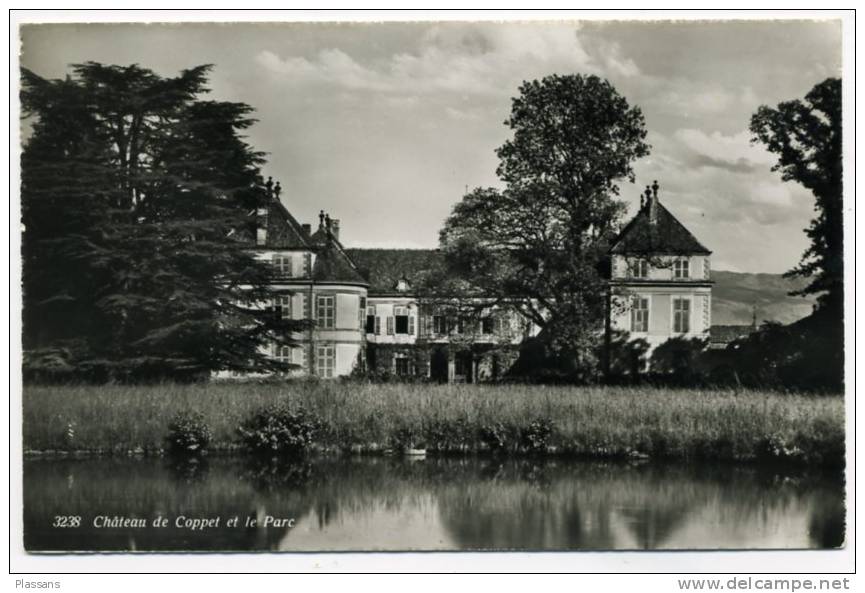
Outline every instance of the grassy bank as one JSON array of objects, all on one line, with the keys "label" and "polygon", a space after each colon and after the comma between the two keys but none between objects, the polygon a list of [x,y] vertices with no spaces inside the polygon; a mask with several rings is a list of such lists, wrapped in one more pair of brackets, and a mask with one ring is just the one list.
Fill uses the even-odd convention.
[{"label": "grassy bank", "polygon": [[26,386],[24,392],[24,451],[159,451],[164,445],[170,419],[180,411],[201,412],[212,434],[211,450],[237,448],[237,427],[258,409],[278,402],[306,408],[322,421],[314,439],[317,447],[330,450],[377,451],[402,445],[442,452],[556,453],[597,457],[637,456],[739,460],[780,459],[818,464],[842,465],[844,452],[843,401],[840,396],[805,396],[756,391],[676,390],[641,387],[586,387],[435,385],[369,385],[335,383],[231,384],[78,387]]}]

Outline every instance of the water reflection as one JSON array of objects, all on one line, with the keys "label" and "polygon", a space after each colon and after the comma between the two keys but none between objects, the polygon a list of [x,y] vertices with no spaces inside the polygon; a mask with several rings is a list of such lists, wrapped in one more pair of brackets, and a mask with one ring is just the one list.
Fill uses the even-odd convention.
[{"label": "water reflection", "polygon": [[[24,509],[25,547],[29,550],[279,550],[518,549],[522,550],[605,549],[827,548],[844,544],[843,486],[838,476],[773,471],[752,467],[567,462],[556,460],[428,459],[414,462],[398,458],[327,460],[287,464],[259,463],[243,456],[188,460],[110,459],[76,460],[26,460],[24,467]],[[148,527],[93,527],[96,517],[143,519]],[[56,516],[81,515],[81,528],[52,528]],[[219,520],[218,525],[194,530],[175,523],[179,519]]]}]

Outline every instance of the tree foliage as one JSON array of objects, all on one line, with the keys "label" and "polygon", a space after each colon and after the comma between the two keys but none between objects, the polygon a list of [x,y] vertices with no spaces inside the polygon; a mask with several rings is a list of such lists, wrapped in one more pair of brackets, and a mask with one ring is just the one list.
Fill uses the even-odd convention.
[{"label": "tree foliage", "polygon": [[[839,389],[843,385],[844,363],[844,315],[842,135],[841,79],[829,78],[813,87],[804,98],[780,103],[776,108],[761,106],[751,119],[753,141],[761,143],[778,156],[778,162],[772,169],[780,172],[784,181],[797,181],[814,194],[816,215],[805,232],[811,242],[797,267],[788,272],[787,276],[802,276],[810,280],[809,284],[795,294],[818,294],[818,310],[809,317],[787,328],[770,328],[748,344],[749,350],[758,351],[765,345],[766,349],[761,355],[772,359],[772,367],[784,383],[811,388],[818,386]],[[760,356],[750,353],[740,360],[757,360]],[[785,344],[783,349],[775,345],[782,340]]]},{"label": "tree foliage", "polygon": [[214,370],[270,370],[282,367],[259,351],[271,341],[287,343],[291,323],[274,318],[261,304],[268,301],[267,269],[244,248],[249,246],[239,239],[249,234],[249,210],[268,198],[259,170],[264,158],[245,143],[240,133],[254,123],[249,105],[202,100],[210,65],[199,66],[167,78],[135,65],[121,67],[90,62],[76,65],[66,80],[46,80],[27,70],[22,71],[22,107],[33,128],[22,153],[23,282],[26,362],[33,370],[61,369],[83,378],[127,380],[200,377]]},{"label": "tree foliage", "polygon": [[493,302],[513,308],[542,328],[542,334],[555,352],[567,351],[581,359],[593,350],[603,325],[606,303],[605,264],[608,247],[626,207],[618,198],[620,180],[634,180],[632,161],[649,153],[642,113],[638,107],[631,107],[610,83],[595,76],[553,75],[539,81],[525,82],[513,100],[511,115],[505,123],[514,133],[497,151],[500,161],[497,171],[505,189],[478,188],[468,192],[453,210],[439,236],[450,269],[469,289],[468,294],[482,294]]},{"label": "tree foliage", "polygon": [[810,278],[811,282],[797,294],[819,294],[820,305],[840,310],[843,300],[843,232],[841,79],[829,78],[815,86],[805,97],[804,101],[798,99],[781,103],[775,108],[762,105],[752,117],[750,127],[754,141],[764,144],[768,150],[778,156],[778,162],[772,169],[781,173],[783,181],[796,181],[813,192],[815,198],[816,216],[805,231],[811,242],[799,265],[787,274]]}]

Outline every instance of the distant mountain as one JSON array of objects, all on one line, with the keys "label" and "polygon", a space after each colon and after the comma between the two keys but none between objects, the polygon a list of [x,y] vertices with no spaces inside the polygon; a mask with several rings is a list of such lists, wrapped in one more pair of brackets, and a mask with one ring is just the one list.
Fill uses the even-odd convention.
[{"label": "distant mountain", "polygon": [[765,321],[775,321],[787,324],[802,318],[811,313],[813,304],[817,301],[814,297],[789,296],[789,292],[802,288],[807,284],[807,280],[802,278],[788,279],[779,274],[751,273],[742,273],[712,270],[712,278],[715,282],[712,293],[712,325],[729,325],[750,324],[752,320],[752,312],[755,305],[758,323]]}]

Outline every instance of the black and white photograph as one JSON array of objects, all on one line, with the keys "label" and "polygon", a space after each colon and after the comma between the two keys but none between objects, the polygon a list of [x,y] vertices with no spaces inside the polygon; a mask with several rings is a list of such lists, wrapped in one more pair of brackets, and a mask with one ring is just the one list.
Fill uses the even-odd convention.
[{"label": "black and white photograph", "polygon": [[303,19],[147,21],[84,12],[17,26],[18,68],[10,72],[18,110],[11,200],[20,207],[11,227],[19,233],[20,319],[19,383],[21,458],[21,532],[11,540],[27,556],[113,552],[103,560],[152,553],[495,552],[838,551],[851,546],[848,451],[852,366],[852,191],[844,164],[854,123],[841,116],[854,81],[844,76],[845,14],[693,19],[622,13],[615,19],[437,19],[435,13],[406,20]]}]

